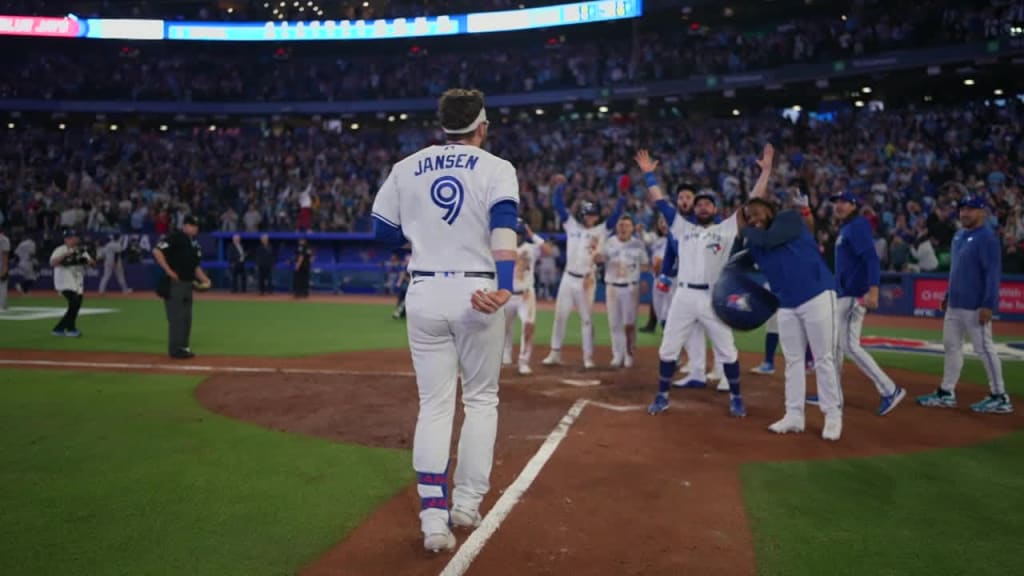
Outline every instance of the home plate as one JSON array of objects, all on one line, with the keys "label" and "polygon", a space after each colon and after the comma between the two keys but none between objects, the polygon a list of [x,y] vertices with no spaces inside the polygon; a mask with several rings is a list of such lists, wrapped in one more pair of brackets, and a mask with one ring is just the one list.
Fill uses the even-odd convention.
[{"label": "home plate", "polygon": [[579,387],[588,387],[599,386],[602,382],[599,380],[588,380],[566,379],[561,379],[560,381],[565,384],[572,386]]}]

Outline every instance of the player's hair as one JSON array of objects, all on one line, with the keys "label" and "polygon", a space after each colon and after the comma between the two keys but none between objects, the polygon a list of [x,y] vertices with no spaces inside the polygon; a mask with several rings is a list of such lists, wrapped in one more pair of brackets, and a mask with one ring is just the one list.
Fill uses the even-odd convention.
[{"label": "player's hair", "polygon": [[[484,94],[478,90],[456,89],[449,89],[440,96],[438,107],[438,118],[442,129],[459,130],[470,126],[476,119],[484,105]],[[472,136],[472,132],[464,134],[449,134],[449,140],[461,140]]]},{"label": "player's hair", "polygon": [[774,216],[778,211],[778,207],[775,203],[763,198],[759,197],[751,198],[747,201],[747,206],[760,205],[769,209]]},{"label": "player's hair", "polygon": [[676,196],[686,190],[687,190],[696,195],[697,191],[696,186],[692,183],[688,182],[684,182],[679,184],[676,188]]},{"label": "player's hair", "polygon": [[627,213],[623,213],[619,218],[620,222],[622,220],[628,220],[635,223],[634,219],[631,214]]}]

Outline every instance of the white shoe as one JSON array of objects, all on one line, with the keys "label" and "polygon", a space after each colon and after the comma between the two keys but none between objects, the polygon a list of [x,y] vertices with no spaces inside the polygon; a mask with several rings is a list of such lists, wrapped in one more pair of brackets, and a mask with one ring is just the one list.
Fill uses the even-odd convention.
[{"label": "white shoe", "polygon": [[825,424],[822,433],[823,440],[836,441],[840,439],[842,431],[842,416],[840,412],[839,414],[830,414],[825,416]]},{"label": "white shoe", "polygon": [[561,364],[560,352],[552,351],[542,362],[543,365],[548,366],[557,365]]},{"label": "white shoe", "polygon": [[802,433],[805,427],[803,419],[798,417],[789,415],[788,414],[780,420],[769,426],[769,430],[777,434],[798,433]]},{"label": "white shoe", "polygon": [[508,355],[503,355],[502,362],[503,365],[511,365],[512,363],[512,358],[510,354],[506,354]]},{"label": "white shoe", "polygon": [[520,363],[518,367],[518,373],[525,376],[533,373],[529,365],[527,364]]},{"label": "white shoe", "polygon": [[634,360],[632,356],[626,355],[625,359],[623,364],[625,368],[632,368],[634,365]]},{"label": "white shoe", "polygon": [[612,368],[621,368],[623,364],[623,360],[620,358],[613,358],[610,364],[611,369]]},{"label": "white shoe", "polygon": [[710,382],[716,382],[724,380],[723,374],[712,371],[706,374],[706,380]]},{"label": "white shoe", "polygon": [[584,369],[592,369],[596,367],[596,366],[595,362],[591,359],[585,359],[583,365],[584,365]]},{"label": "white shoe", "polygon": [[133,293],[133,289],[129,288],[123,290],[123,293],[128,294]]},{"label": "white shoe", "polygon": [[715,389],[719,392],[730,392],[730,387],[729,382],[724,378],[720,378]]},{"label": "white shoe", "polygon": [[687,364],[680,367],[679,372],[679,373],[683,373],[687,374],[690,373],[690,363],[688,362]]},{"label": "white shoe", "polygon": [[454,526],[462,528],[475,528],[479,526],[482,520],[482,518],[479,512],[471,512],[458,508],[453,508],[450,515],[452,523]]},{"label": "white shoe", "polygon": [[455,548],[457,542],[455,536],[449,529],[444,532],[425,535],[424,542],[424,547],[426,551],[434,553],[445,551],[449,551]]}]

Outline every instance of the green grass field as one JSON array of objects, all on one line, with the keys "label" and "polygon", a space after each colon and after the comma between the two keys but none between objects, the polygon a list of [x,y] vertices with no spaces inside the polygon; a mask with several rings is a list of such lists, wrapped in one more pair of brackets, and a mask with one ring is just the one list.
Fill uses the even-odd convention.
[{"label": "green grass field", "polygon": [[[338,541],[376,507],[412,480],[408,452],[361,448],[275,432],[207,413],[193,398],[196,377],[3,370],[0,375],[0,574],[123,574],[266,575],[291,573]],[[742,475],[761,574],[1014,574],[1024,517],[1024,433],[982,445],[895,457],[747,465]],[[201,355],[303,356],[338,351],[405,347],[404,324],[390,320],[386,306],[277,302],[199,302],[196,307],[193,347]],[[50,337],[51,320],[0,322],[0,348],[164,352],[166,339],[162,305],[156,300],[92,300],[85,305],[118,308],[117,314],[83,317],[79,325],[86,337],[77,341]],[[940,375],[942,358],[879,352],[881,364]],[[1024,363],[1008,362],[1003,365],[1012,393],[1024,395]],[[872,334],[940,339],[937,333],[871,328]],[[763,335],[751,332],[736,339],[741,350],[760,351]],[[967,361],[964,381],[985,382],[979,361]],[[548,342],[551,313],[539,313],[538,341]],[[62,306],[60,299],[15,300],[14,305]],[[598,344],[609,342],[604,317],[596,320]],[[570,344],[579,341],[578,323],[569,327]],[[643,334],[640,345],[656,346],[657,337]]]}]

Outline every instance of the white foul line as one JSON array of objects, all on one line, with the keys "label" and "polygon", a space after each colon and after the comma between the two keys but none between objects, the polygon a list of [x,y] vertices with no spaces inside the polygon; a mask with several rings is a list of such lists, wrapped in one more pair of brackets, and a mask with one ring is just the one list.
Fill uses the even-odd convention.
[{"label": "white foul line", "polygon": [[578,399],[553,430],[513,483],[508,487],[496,503],[442,571],[441,576],[463,576],[488,540],[497,530],[534,481],[539,473],[588,403],[586,399]]},{"label": "white foul line", "polygon": [[415,372],[374,372],[338,369],[315,369],[293,368],[220,366],[200,365],[183,363],[173,364],[98,362],[35,360],[0,359],[0,365],[95,369],[161,370],[168,371],[222,373],[243,373],[266,374],[272,373],[306,375],[370,376],[415,377]]}]

